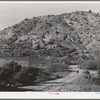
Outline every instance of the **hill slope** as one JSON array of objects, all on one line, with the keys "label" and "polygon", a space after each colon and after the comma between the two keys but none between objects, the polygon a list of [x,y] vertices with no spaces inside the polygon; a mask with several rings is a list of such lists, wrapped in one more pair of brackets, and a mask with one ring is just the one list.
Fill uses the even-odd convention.
[{"label": "hill slope", "polygon": [[1,48],[0,50],[0,54],[9,55],[13,55],[11,56],[18,55],[23,55],[21,56],[29,55],[30,53],[30,51],[34,50],[41,54],[45,55],[46,56],[53,56],[62,57],[71,54],[75,52],[79,57],[79,51],[90,51],[88,52],[95,50],[96,41],[95,36],[95,34],[97,34],[99,39],[100,35],[100,32],[99,34],[100,28],[100,18],[99,14],[92,13],[91,9],[90,11],[77,11],[69,13],[65,13],[60,15],[50,15],[44,16],[34,17],[31,19],[25,19],[21,22],[17,24],[10,27],[3,29],[5,30],[0,31],[0,44]]}]

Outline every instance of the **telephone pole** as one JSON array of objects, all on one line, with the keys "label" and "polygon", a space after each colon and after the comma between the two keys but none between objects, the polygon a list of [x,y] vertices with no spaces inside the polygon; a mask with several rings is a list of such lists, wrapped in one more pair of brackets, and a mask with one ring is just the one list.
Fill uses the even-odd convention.
[{"label": "telephone pole", "polygon": [[98,55],[98,62],[97,60],[98,66],[98,75],[100,75],[100,67],[99,69],[100,66],[99,61],[100,63],[99,51],[99,41],[96,42],[98,42],[97,46],[98,44],[97,50],[98,48],[97,55],[98,53],[97,57]]},{"label": "telephone pole", "polygon": [[99,68],[100,66],[99,61],[100,63],[100,59],[99,55],[100,57],[99,52],[99,42],[100,40],[98,38],[97,33],[96,31],[95,35],[97,47],[97,65],[98,75],[100,75],[100,68]]}]

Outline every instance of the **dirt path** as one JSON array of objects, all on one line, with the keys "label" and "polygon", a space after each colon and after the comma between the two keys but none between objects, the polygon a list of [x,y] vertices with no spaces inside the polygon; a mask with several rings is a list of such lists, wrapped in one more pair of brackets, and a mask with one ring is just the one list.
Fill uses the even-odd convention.
[{"label": "dirt path", "polygon": [[[79,90],[80,88],[80,87],[73,84],[72,85],[72,81],[73,81],[80,77],[81,73],[86,70],[80,69],[78,67],[78,65],[72,65],[70,66],[69,67],[71,72],[65,76],[65,77],[53,80],[47,81],[43,83],[38,84],[34,86],[25,86],[20,88],[24,89],[28,89],[34,91],[38,91],[53,92],[65,92],[76,91],[81,91]],[[90,73],[92,74],[96,73],[96,71],[89,70]],[[76,71],[79,70],[79,73],[77,75]]]},{"label": "dirt path", "polygon": [[76,72],[71,72],[71,73],[66,76],[66,77],[54,80],[48,81],[45,83],[58,83],[56,82],[61,83],[59,82],[64,83],[68,83],[75,79],[77,78],[75,77],[79,77],[78,76]]},{"label": "dirt path", "polygon": [[71,65],[73,66],[69,66],[73,68],[72,70],[74,70],[74,72],[70,72],[70,74],[69,74],[63,78],[58,79],[49,81],[47,81],[44,83],[39,84],[35,86],[28,86],[22,87],[26,89],[31,89],[37,91],[61,91],[59,89],[66,84],[70,83],[71,82],[77,78],[78,78],[82,71],[80,69],[80,73],[78,75],[75,71],[79,70],[78,67],[78,65]]}]

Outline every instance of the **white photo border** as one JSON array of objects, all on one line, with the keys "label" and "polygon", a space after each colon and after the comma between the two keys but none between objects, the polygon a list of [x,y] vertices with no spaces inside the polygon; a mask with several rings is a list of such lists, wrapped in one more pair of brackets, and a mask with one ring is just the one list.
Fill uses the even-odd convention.
[{"label": "white photo border", "polygon": [[[1,100],[6,99],[100,99],[100,92],[0,92],[0,98]],[[12,3],[42,3],[40,4],[45,3],[63,3],[61,4],[66,3],[100,3],[100,1],[96,0],[98,1],[0,1],[0,3],[9,3],[7,4]]]}]

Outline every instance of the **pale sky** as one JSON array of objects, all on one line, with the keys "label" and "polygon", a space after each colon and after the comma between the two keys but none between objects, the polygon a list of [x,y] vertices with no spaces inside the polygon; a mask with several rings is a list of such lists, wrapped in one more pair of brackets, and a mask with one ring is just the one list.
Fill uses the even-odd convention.
[{"label": "pale sky", "polygon": [[11,2],[7,3],[8,2],[4,3],[3,4],[0,0],[0,30],[1,30],[8,27],[8,26],[12,26],[12,25],[16,24],[26,18],[31,18],[35,16],[39,16],[48,15],[55,14],[53,15],[59,14],[72,12],[76,10],[86,11],[91,10],[96,13],[99,12],[100,14],[100,2],[98,3],[72,3],[74,2],[68,3],[69,2],[60,3],[54,2],[56,3],[42,3],[44,2],[40,3],[23,3],[25,2],[19,3],[9,3]]}]

